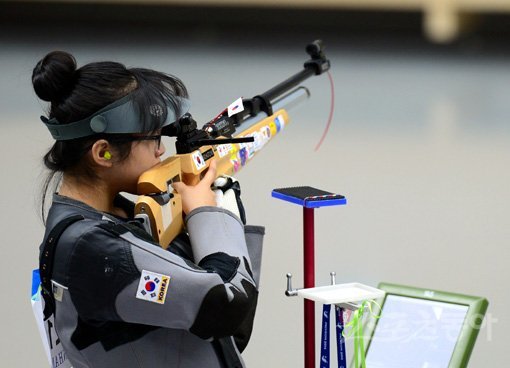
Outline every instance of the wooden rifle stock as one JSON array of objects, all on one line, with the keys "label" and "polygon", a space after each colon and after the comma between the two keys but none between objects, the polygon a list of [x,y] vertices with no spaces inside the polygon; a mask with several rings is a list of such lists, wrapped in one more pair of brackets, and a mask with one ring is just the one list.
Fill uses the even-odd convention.
[{"label": "wooden rifle stock", "polygon": [[139,197],[135,207],[136,217],[141,219],[154,238],[163,248],[167,248],[170,243],[184,228],[181,197],[170,185],[174,182],[182,181],[189,185],[194,185],[198,183],[213,158],[217,161],[217,176],[226,175],[233,175],[243,168],[272,138],[282,130],[289,121],[289,117],[286,109],[281,109],[272,115],[263,119],[236,135],[235,138],[253,136],[256,140],[252,143],[226,144],[211,146],[204,146],[191,153],[175,155],[166,159],[141,175],[138,181],[138,191]]}]

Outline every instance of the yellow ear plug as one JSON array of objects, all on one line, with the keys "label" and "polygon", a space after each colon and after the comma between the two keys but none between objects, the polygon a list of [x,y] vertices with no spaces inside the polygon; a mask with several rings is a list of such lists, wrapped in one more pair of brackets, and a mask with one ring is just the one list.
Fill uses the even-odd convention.
[{"label": "yellow ear plug", "polygon": [[105,151],[104,155],[104,159],[106,160],[110,160],[112,157],[111,153],[109,151]]}]

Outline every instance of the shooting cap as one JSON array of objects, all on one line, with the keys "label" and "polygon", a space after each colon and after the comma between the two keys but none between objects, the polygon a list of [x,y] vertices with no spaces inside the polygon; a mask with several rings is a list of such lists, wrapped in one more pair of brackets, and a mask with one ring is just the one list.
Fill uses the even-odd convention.
[{"label": "shooting cap", "polygon": [[[84,119],[66,124],[60,124],[56,118],[49,119],[41,115],[42,121],[48,129],[55,140],[60,141],[68,140],[90,136],[101,133],[108,134],[143,133],[143,129],[140,119],[140,115],[137,106],[133,101],[132,94],[128,95],[106,106],[92,115]],[[169,100],[166,106],[154,105],[150,106],[150,114],[156,117],[164,116],[164,107],[167,111],[166,118],[160,126],[161,128],[172,123],[188,112],[191,106],[191,101],[186,98],[175,96],[175,100],[180,107],[179,113],[175,111]]]}]

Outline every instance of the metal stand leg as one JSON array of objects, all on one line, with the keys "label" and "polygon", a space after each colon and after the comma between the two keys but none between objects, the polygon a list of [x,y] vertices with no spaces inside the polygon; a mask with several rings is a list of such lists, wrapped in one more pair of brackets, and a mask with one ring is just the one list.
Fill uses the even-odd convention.
[{"label": "metal stand leg", "polygon": [[[303,207],[304,233],[304,288],[311,288],[315,287],[315,272],[314,267],[315,263],[314,256],[314,209]],[[315,304],[313,301],[305,299],[304,302],[304,339],[305,361],[305,368],[315,368]]]}]

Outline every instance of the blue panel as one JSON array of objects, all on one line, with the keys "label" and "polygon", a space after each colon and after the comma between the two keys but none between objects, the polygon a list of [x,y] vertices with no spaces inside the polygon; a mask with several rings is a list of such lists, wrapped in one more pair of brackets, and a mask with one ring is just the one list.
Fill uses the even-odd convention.
[{"label": "blue panel", "polygon": [[292,203],[297,204],[303,207],[310,208],[316,208],[328,206],[344,205],[348,202],[345,197],[341,198],[325,199],[303,199],[295,197],[290,195],[277,192],[273,190],[272,193],[272,197],[286,201]]},{"label": "blue panel", "polygon": [[346,198],[340,198],[342,199],[321,200],[306,200],[305,203],[305,207],[310,208],[315,208],[328,206],[345,205],[347,202]]}]

